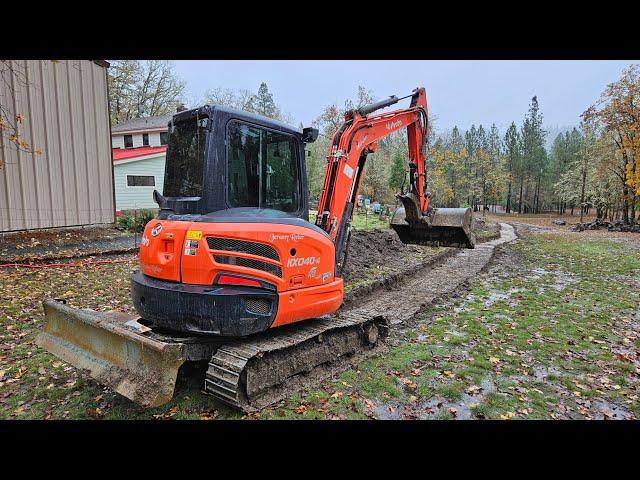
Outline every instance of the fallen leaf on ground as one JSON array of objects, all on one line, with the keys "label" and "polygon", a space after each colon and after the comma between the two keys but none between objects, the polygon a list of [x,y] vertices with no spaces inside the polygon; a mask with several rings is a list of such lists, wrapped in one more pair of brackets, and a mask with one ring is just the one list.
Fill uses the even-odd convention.
[{"label": "fallen leaf on ground", "polygon": [[411,389],[409,390],[414,390],[417,388],[417,384],[409,379],[406,379],[406,378],[402,380],[406,388]]},{"label": "fallen leaf on ground", "polygon": [[103,416],[103,413],[101,409],[99,408],[89,408],[91,409],[87,409],[87,414],[92,417],[95,418],[99,418]]}]

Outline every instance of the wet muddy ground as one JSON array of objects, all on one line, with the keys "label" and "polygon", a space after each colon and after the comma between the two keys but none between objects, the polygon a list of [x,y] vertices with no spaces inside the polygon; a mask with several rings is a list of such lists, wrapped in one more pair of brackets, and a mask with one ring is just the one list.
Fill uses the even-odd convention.
[{"label": "wet muddy ground", "polygon": [[[477,268],[469,256],[443,258],[440,267],[449,262],[450,268],[437,273],[438,265],[428,266],[412,285],[408,276],[393,285],[383,285],[365,302],[363,297],[348,307],[381,311],[400,320],[394,327],[387,353],[357,363],[304,393],[291,395],[287,400],[250,418],[399,418],[403,419],[562,418],[614,419],[638,417],[640,332],[640,256],[635,245],[604,239],[583,241],[545,230],[518,225],[522,240],[501,247],[487,269]],[[0,316],[4,330],[0,335],[0,418],[240,418],[244,415],[229,410],[195,387],[179,390],[167,406],[146,410],[96,384],[84,375],[35,346],[32,340],[42,321],[40,301],[43,296],[66,298],[72,306],[130,311],[128,275],[136,265],[135,255],[120,255],[112,258],[126,261],[118,264],[30,271],[11,269],[0,271],[0,288],[6,293]],[[418,257],[379,235],[362,235],[360,263],[353,266],[351,282],[374,267],[407,268],[406,255]],[[473,274],[454,289],[445,287],[466,267]],[[412,311],[400,306],[414,304],[413,297],[420,297],[420,305]]]},{"label": "wet muddy ground", "polygon": [[270,418],[472,419],[634,419],[640,414],[640,255],[635,245],[612,241],[572,240],[539,231],[539,227],[522,226],[518,229],[523,238],[512,244],[501,246],[487,269],[426,311],[421,311],[392,330],[389,350],[384,356],[364,361],[304,395],[299,396],[261,415]]}]

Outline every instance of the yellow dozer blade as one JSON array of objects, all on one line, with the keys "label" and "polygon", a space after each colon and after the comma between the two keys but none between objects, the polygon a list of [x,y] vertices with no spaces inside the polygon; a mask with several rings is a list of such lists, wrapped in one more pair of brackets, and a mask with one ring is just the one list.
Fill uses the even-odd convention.
[{"label": "yellow dozer blade", "polygon": [[397,233],[403,243],[433,246],[439,246],[463,248],[475,248],[476,239],[473,230],[473,214],[471,208],[432,208],[428,215],[422,215],[415,206],[417,201],[410,195],[398,195],[404,206],[396,209],[391,220],[391,226]]},{"label": "yellow dozer blade", "polygon": [[144,406],[152,407],[161,405],[171,400],[180,368],[187,360],[201,360],[210,358],[214,350],[210,344],[198,339],[169,337],[157,334],[137,322],[138,317],[118,312],[100,312],[82,309],[74,309],[56,300],[45,300],[43,304],[45,316],[44,329],[35,339],[38,345],[76,368],[88,370],[92,378],[124,396]]}]

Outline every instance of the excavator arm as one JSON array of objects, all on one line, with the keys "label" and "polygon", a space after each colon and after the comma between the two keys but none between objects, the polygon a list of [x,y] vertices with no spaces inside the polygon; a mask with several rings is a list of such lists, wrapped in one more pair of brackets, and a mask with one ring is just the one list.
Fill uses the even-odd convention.
[{"label": "excavator arm", "polygon": [[409,108],[374,114],[378,110],[391,106],[402,99],[395,96],[345,113],[345,121],[332,138],[316,224],[330,235],[336,246],[336,264],[341,267],[347,242],[350,222],[363,176],[367,155],[375,151],[379,140],[405,127],[407,131],[408,153],[409,191],[398,195],[404,207],[394,214],[396,222],[392,224],[404,242],[418,244],[473,247],[474,241],[471,229],[471,213],[469,209],[446,209],[446,223],[437,222],[434,229],[435,214],[430,207],[431,196],[427,189],[426,145],[428,134],[428,109],[425,88],[417,88],[410,94],[411,102]]}]

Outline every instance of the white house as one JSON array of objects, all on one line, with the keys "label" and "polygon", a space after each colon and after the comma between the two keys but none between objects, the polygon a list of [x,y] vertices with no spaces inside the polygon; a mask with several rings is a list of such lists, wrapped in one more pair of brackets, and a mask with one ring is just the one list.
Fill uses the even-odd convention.
[{"label": "white house", "polygon": [[152,195],[154,190],[163,191],[164,176],[166,153],[166,146],[158,146],[154,147],[141,147],[129,149],[113,149],[114,175],[114,183],[116,203],[116,211],[157,208]]},{"label": "white house", "polygon": [[166,115],[132,119],[121,123],[112,127],[112,148],[117,149],[126,149],[144,147],[155,147],[167,145],[167,140],[168,124],[172,117],[171,115]]},{"label": "white house", "polygon": [[171,115],[133,119],[119,124],[112,128],[112,145],[114,168],[114,181],[116,210],[124,210],[158,208],[152,197],[153,189],[162,193],[163,187],[168,129],[168,123],[171,119]]}]

